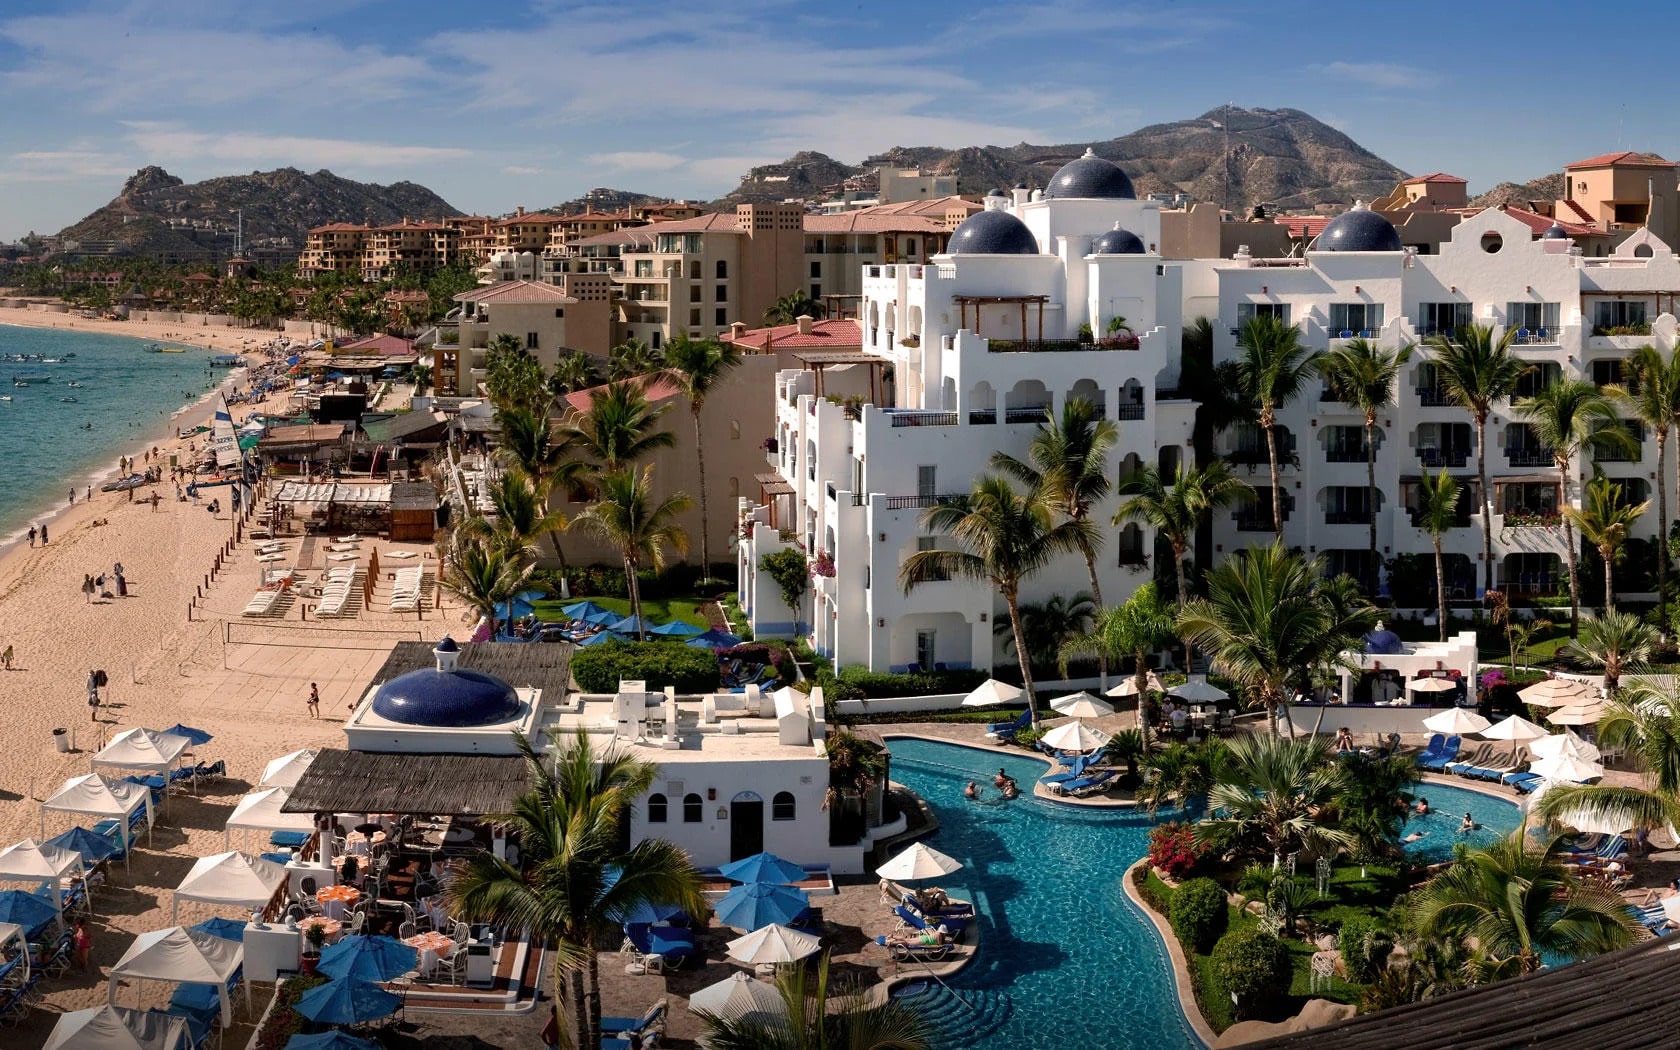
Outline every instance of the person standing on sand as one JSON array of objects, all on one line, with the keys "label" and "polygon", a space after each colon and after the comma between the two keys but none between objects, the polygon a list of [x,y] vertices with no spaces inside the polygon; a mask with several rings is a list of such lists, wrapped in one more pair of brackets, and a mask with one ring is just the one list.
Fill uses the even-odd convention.
[{"label": "person standing on sand", "polygon": [[96,672],[90,672],[88,683],[88,705],[90,709],[90,721],[97,722],[100,702],[98,694]]},{"label": "person standing on sand", "polygon": [[88,486],[86,490],[86,501],[91,501],[91,486]]},{"label": "person standing on sand", "polygon": [[320,699],[318,691],[318,687],[316,683],[311,683],[310,690],[310,694],[306,704],[308,710],[311,718],[319,718],[319,707]]},{"label": "person standing on sand", "polygon": [[93,594],[95,593],[96,587],[90,574],[84,574],[84,582],[81,588],[87,604],[91,604]]},{"label": "person standing on sand", "polygon": [[37,535],[37,528],[33,525],[31,525],[28,531],[28,541],[31,548],[35,546]]},{"label": "person standing on sand", "polygon": [[92,939],[84,921],[78,920],[75,925],[73,947],[78,964],[84,973],[91,971],[91,955]]},{"label": "person standing on sand", "polygon": [[74,492],[73,486],[69,491],[68,497],[70,506],[73,506],[75,497]]},{"label": "person standing on sand", "polygon": [[44,546],[48,544],[48,527],[46,523],[41,523],[40,530],[41,545]]},{"label": "person standing on sand", "polygon": [[12,668],[12,664],[14,657],[14,650],[12,645],[8,644],[3,651],[0,651],[0,664],[9,672]]}]

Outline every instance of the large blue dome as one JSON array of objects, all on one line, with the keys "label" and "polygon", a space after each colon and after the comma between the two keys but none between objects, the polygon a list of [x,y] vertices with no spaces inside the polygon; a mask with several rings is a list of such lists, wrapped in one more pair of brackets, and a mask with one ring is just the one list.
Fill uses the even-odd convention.
[{"label": "large blue dome", "polygon": [[1337,217],[1327,224],[1317,238],[1315,245],[1317,251],[1375,252],[1396,252],[1402,250],[1401,239],[1394,226],[1383,216],[1360,203],[1356,203],[1353,209]]},{"label": "large blue dome", "polygon": [[514,689],[501,679],[476,671],[459,669],[447,671],[425,668],[403,674],[386,682],[377,690],[372,706],[374,713],[390,721],[422,727],[458,728],[482,726],[506,721],[518,714],[522,706]]},{"label": "large blue dome", "polygon": [[1089,254],[1108,255],[1146,254],[1144,242],[1135,234],[1116,225],[1113,229],[1104,233],[1095,239]]},{"label": "large blue dome", "polygon": [[1131,180],[1117,165],[1099,157],[1088,148],[1085,154],[1060,168],[1052,178],[1044,192],[1045,198],[1064,198],[1135,199],[1136,195]]},{"label": "large blue dome", "polygon": [[1024,223],[1009,212],[999,209],[990,209],[974,213],[962,222],[952,233],[947,249],[949,254],[1014,254],[1039,255],[1039,247],[1034,236]]}]

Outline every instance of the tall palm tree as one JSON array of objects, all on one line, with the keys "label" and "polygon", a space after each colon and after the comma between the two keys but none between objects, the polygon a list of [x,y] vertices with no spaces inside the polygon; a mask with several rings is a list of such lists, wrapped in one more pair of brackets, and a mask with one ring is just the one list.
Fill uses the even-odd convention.
[{"label": "tall palm tree", "polygon": [[[510,406],[497,411],[496,417],[501,433],[501,441],[497,451],[504,462],[525,476],[532,490],[546,508],[550,496],[555,490],[574,486],[582,480],[586,471],[585,465],[570,455],[570,441],[563,437],[557,439],[545,414],[524,406]],[[564,567],[565,557],[560,538],[560,529],[547,532],[556,558]]]},{"label": "tall palm tree", "polygon": [[1243,393],[1256,408],[1258,424],[1265,433],[1269,458],[1274,531],[1282,539],[1281,478],[1275,431],[1276,413],[1298,397],[1317,368],[1315,354],[1300,343],[1300,330],[1275,316],[1262,315],[1245,322],[1238,335],[1238,377]]},{"label": "tall palm tree", "polygon": [[712,565],[710,557],[708,491],[706,481],[702,413],[708,395],[721,384],[740,362],[741,356],[735,345],[714,340],[692,340],[685,336],[676,336],[665,349],[666,373],[677,385],[689,402],[693,424],[700,499],[702,578],[709,578]]},{"label": "tall palm tree", "polygon": [[1320,594],[1321,562],[1306,560],[1277,544],[1253,548],[1219,563],[1206,574],[1210,597],[1192,601],[1179,614],[1178,633],[1209,653],[1216,668],[1242,686],[1247,696],[1267,710],[1270,733],[1277,734],[1277,708],[1288,700],[1291,689],[1316,669],[1345,663],[1341,655],[1372,621],[1373,612],[1367,603],[1343,609]]},{"label": "tall palm tree", "polygon": [[1445,587],[1442,536],[1456,524],[1458,503],[1462,490],[1444,467],[1436,478],[1426,472],[1419,478],[1418,491],[1419,504],[1417,524],[1432,537],[1436,566],[1439,630],[1439,639],[1444,642],[1447,637],[1447,593]]},{"label": "tall palm tree", "polygon": [[1190,598],[1184,565],[1197,530],[1203,521],[1253,491],[1251,486],[1236,477],[1223,461],[1215,460],[1202,468],[1187,468],[1181,464],[1170,486],[1158,468],[1148,466],[1119,486],[1119,495],[1130,498],[1116,512],[1112,524],[1135,521],[1147,526],[1168,542],[1173,553],[1179,606]]},{"label": "tall palm tree", "polygon": [[1668,598],[1667,579],[1670,560],[1666,460],[1666,448],[1676,422],[1680,417],[1680,351],[1673,351],[1667,356],[1653,346],[1647,345],[1636,350],[1624,367],[1628,382],[1605,388],[1605,392],[1631,409],[1635,418],[1654,433],[1657,447],[1656,484],[1659,521],[1658,562],[1659,584],[1658,593],[1661,622],[1668,623],[1667,606]]},{"label": "tall palm tree", "polygon": [[1487,420],[1495,403],[1508,398],[1529,366],[1512,355],[1509,348],[1517,330],[1511,326],[1496,340],[1489,326],[1471,325],[1456,331],[1451,337],[1444,334],[1433,335],[1426,341],[1440,386],[1450,400],[1471,413],[1477,434],[1478,456],[1478,501],[1483,522],[1484,592],[1494,589],[1494,564],[1491,523],[1491,494],[1488,483],[1486,430]]},{"label": "tall palm tree", "polygon": [[[949,534],[961,545],[961,549],[916,550],[900,568],[899,579],[906,595],[921,584],[954,578],[988,582],[997,590],[1007,606],[1017,654],[1029,653],[1023,634],[1019,599],[1021,583],[1054,561],[1059,555],[1083,551],[1092,541],[1088,534],[1094,527],[1088,519],[1065,519],[1058,524],[1050,507],[1038,492],[1020,493],[1001,475],[982,475],[969,494],[925,509],[920,516],[922,528],[937,534]],[[1030,659],[1020,660],[1029,713],[1035,726],[1038,720]]]},{"label": "tall palm tree", "polygon": [[445,889],[451,912],[467,920],[504,925],[546,938],[556,955],[554,999],[563,1004],[567,1023],[561,1027],[563,1043],[578,1050],[590,1050],[601,1045],[599,951],[620,939],[622,918],[643,905],[674,904],[696,915],[705,913],[699,877],[682,848],[652,837],[625,848],[622,833],[631,805],[652,786],[657,767],[613,748],[598,753],[581,730],[552,756],[536,752],[522,736],[519,743],[535,787],[515,802],[512,812],[490,818],[519,836],[524,870],[488,853],[473,854]]},{"label": "tall palm tree", "polygon": [[551,537],[567,528],[567,520],[561,512],[548,510],[547,493],[538,489],[534,480],[516,467],[503,472],[489,488],[488,495],[496,513],[494,524],[486,517],[472,517],[463,526],[478,531],[515,551],[531,549],[545,536]]},{"label": "tall palm tree", "polygon": [[653,466],[647,465],[638,470],[629,467],[607,474],[601,479],[598,499],[573,519],[572,526],[596,535],[619,551],[624,567],[631,611],[638,624],[638,638],[646,640],[646,628],[642,618],[639,571],[644,565],[657,571],[665,569],[667,547],[682,554],[688,551],[688,535],[676,519],[693,505],[692,499],[680,491],[658,499],[653,490]]},{"label": "tall palm tree", "polygon": [[656,450],[675,447],[675,436],[669,431],[656,429],[666,409],[652,407],[637,384],[630,382],[616,382],[590,392],[590,409],[573,415],[562,425],[561,434],[568,443],[593,459],[607,472],[617,472]]},{"label": "tall palm tree", "polygon": [[1331,758],[1329,741],[1314,737],[1296,738],[1248,734],[1227,740],[1227,756],[1208,793],[1209,815],[1196,824],[1196,840],[1223,854],[1250,855],[1262,848],[1271,854],[1274,871],[1285,855],[1304,848],[1323,854],[1354,844],[1354,834],[1319,818],[1338,798],[1345,779],[1342,768]]},{"label": "tall palm tree", "polygon": [[1319,367],[1338,400],[1359,410],[1364,416],[1366,462],[1368,475],[1367,502],[1372,511],[1369,535],[1369,549],[1373,565],[1379,565],[1376,508],[1375,434],[1377,414],[1394,404],[1397,381],[1402,369],[1410,359],[1416,344],[1406,344],[1391,351],[1364,337],[1355,337],[1319,358]]},{"label": "tall palm tree", "polygon": [[573,351],[560,357],[548,380],[549,389],[556,397],[590,388],[598,384],[601,378],[600,363],[596,357],[584,351]]},{"label": "tall palm tree", "polygon": [[631,338],[620,344],[613,346],[609,352],[608,367],[609,379],[616,382],[653,372],[664,364],[664,356],[662,351],[654,349],[641,339]]},{"label": "tall palm tree", "polygon": [[1154,583],[1150,582],[1141,586],[1121,605],[1101,610],[1090,630],[1063,641],[1058,654],[1060,669],[1065,677],[1069,660],[1075,657],[1097,655],[1120,662],[1130,658],[1133,662],[1134,685],[1138,701],[1138,723],[1144,754],[1149,752],[1148,655],[1170,644],[1174,637],[1174,614],[1161,597]]},{"label": "tall palm tree", "polygon": [[1540,968],[1547,953],[1575,958],[1599,954],[1634,943],[1644,935],[1621,895],[1602,882],[1577,878],[1561,860],[1562,839],[1554,836],[1534,847],[1527,843],[1526,829],[1521,829],[1483,849],[1473,849],[1433,878],[1417,895],[1410,907],[1410,921],[1424,936],[1476,941],[1478,948],[1496,964],[1492,972],[1497,976],[1533,973]]},{"label": "tall palm tree", "polygon": [[[1513,405],[1513,413],[1528,422],[1538,441],[1551,451],[1560,474],[1561,504],[1569,506],[1573,456],[1585,445],[1602,435],[1606,439],[1627,439],[1611,398],[1596,385],[1585,380],[1561,379],[1552,383],[1533,397],[1522,399]],[[1571,516],[1564,514],[1564,525],[1571,604],[1570,637],[1576,637],[1579,629],[1579,590],[1578,557]]]},{"label": "tall palm tree", "polygon": [[926,1050],[931,1045],[929,1023],[901,999],[884,998],[876,1002],[858,989],[832,990],[829,954],[823,953],[813,974],[804,966],[779,966],[775,984],[784,1010],[774,1018],[752,1013],[730,1018],[702,1011],[700,1015],[705,1028],[704,1045],[715,1050]]},{"label": "tall palm tree", "polygon": [[1626,668],[1648,660],[1661,642],[1657,629],[1635,614],[1623,612],[1608,612],[1585,622],[1579,637],[1566,645],[1569,652],[1603,668],[1606,694],[1613,697],[1619,692],[1621,676]]},{"label": "tall palm tree", "polygon": [[1650,507],[1650,499],[1635,506],[1623,501],[1623,487],[1600,475],[1586,485],[1581,507],[1565,506],[1562,511],[1566,522],[1573,522],[1584,540],[1595,548],[1603,562],[1606,613],[1614,609],[1614,593],[1613,580],[1614,566],[1636,522]]},{"label": "tall palm tree", "polygon": [[465,531],[459,531],[452,537],[447,553],[447,565],[440,579],[441,586],[457,597],[493,625],[500,607],[520,591],[536,567],[534,549],[483,537],[476,537]]}]

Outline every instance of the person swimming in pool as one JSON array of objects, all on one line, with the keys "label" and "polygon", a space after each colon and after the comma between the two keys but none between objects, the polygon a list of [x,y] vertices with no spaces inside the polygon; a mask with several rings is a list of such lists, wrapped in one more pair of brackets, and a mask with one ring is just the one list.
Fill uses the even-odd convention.
[{"label": "person swimming in pool", "polygon": [[1419,797],[1414,808],[1414,813],[1419,816],[1429,815],[1432,811],[1428,799]]},{"label": "person swimming in pool", "polygon": [[976,781],[970,780],[964,788],[964,797],[970,801],[980,801],[982,793]]},{"label": "person swimming in pool", "polygon": [[1004,783],[1001,788],[1002,796],[1004,800],[1011,800],[1019,797],[1019,789],[1017,783],[1013,778],[1006,778]]},{"label": "person swimming in pool", "polygon": [[1000,789],[1004,788],[1005,784],[1011,779],[1004,768],[1000,767],[994,778],[994,786]]},{"label": "person swimming in pool", "polygon": [[1402,839],[1404,843],[1411,843],[1416,842],[1428,836],[1430,832],[1414,832]]},{"label": "person swimming in pool", "polygon": [[1475,821],[1471,813],[1467,811],[1458,830],[1460,834],[1467,834],[1473,831],[1481,830],[1482,826]]}]

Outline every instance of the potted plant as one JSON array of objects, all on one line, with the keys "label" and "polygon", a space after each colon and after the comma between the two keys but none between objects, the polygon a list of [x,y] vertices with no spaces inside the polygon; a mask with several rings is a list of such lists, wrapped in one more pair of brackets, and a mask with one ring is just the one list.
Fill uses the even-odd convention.
[{"label": "potted plant", "polygon": [[301,973],[305,976],[315,974],[326,936],[324,925],[320,923],[310,923],[304,927],[304,936],[307,947],[300,960]]},{"label": "potted plant", "polygon": [[358,857],[352,854],[345,857],[339,880],[344,884],[352,885],[356,883],[359,873]]}]

